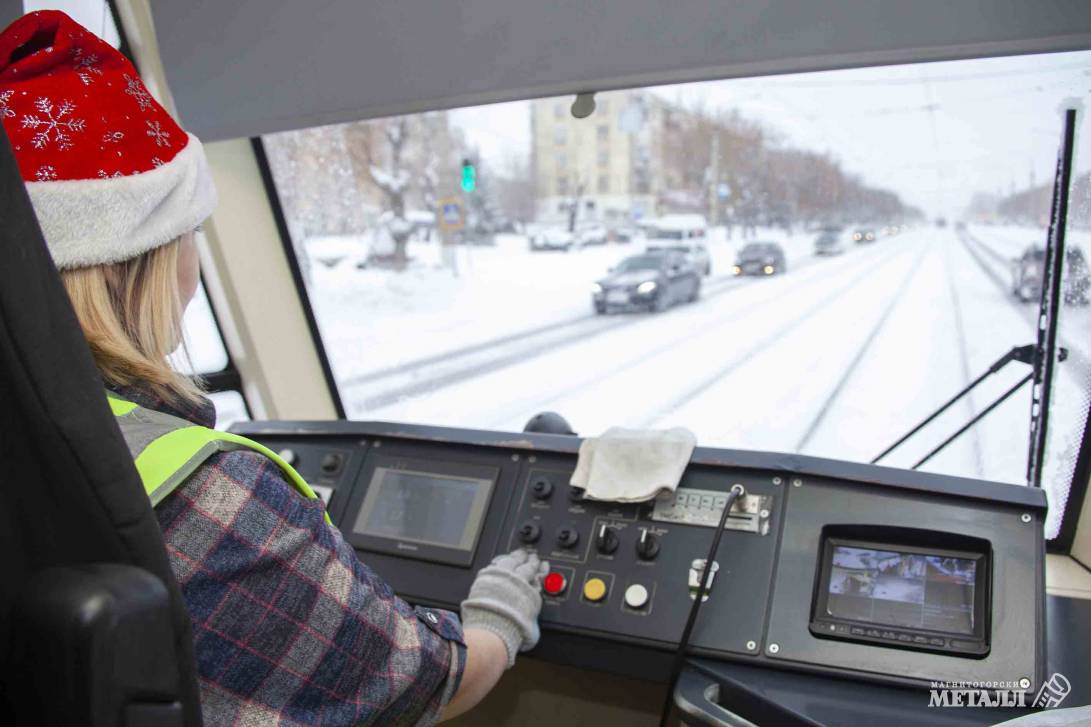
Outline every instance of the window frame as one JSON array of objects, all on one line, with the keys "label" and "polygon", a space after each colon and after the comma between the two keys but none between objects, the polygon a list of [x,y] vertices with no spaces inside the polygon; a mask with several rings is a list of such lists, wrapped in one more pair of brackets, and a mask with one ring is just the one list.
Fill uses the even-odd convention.
[{"label": "window frame", "polygon": [[330,363],[295,250],[284,210],[281,203],[262,137],[256,136],[249,139],[250,143],[261,178],[264,192],[274,219],[283,252],[296,290],[298,302],[303,311],[314,349],[322,370],[324,380],[338,420],[346,420],[347,416],[337,383]]},{"label": "window frame", "polygon": [[[329,361],[294,247],[293,242],[261,135],[249,138],[261,175],[266,197],[275,220],[282,246],[292,277],[324,375],[325,381],[339,419],[347,419],[341,395]],[[1069,555],[1072,546],[1091,478],[1091,417],[1085,427],[1069,493],[1062,516],[1061,529],[1056,538],[1044,541],[1048,553]],[[567,174],[555,177],[557,196],[568,196],[569,179]],[[645,174],[638,174],[637,193],[650,194],[650,187],[643,193],[638,189],[650,183]],[[234,381],[226,370],[206,377],[222,381]],[[592,199],[584,202],[589,212],[597,207]],[[233,366],[228,352],[229,367]],[[523,99],[533,103],[533,98]],[[562,201],[558,209],[566,204]],[[667,124],[672,121],[668,115]],[[566,188],[561,190],[562,182]]]},{"label": "window frame", "polygon": [[[232,391],[240,396],[248,418],[253,418],[253,410],[244,390],[242,376],[236,365],[223,332],[223,326],[219,315],[210,298],[209,307],[213,320],[215,330],[226,356],[226,364],[222,369],[213,372],[192,374],[203,384],[201,389],[210,394]],[[118,51],[136,67],[136,62],[116,0],[106,0],[107,7],[118,34],[119,42]],[[207,295],[208,287],[203,270],[200,274],[200,281]]]}]

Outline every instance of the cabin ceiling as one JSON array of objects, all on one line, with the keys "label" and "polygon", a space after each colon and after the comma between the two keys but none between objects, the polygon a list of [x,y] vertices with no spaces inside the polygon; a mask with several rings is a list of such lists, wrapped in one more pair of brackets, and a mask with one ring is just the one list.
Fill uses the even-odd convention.
[{"label": "cabin ceiling", "polygon": [[151,0],[160,50],[172,92],[186,127],[209,141],[367,118],[550,95],[667,83],[873,65],[1091,48],[1091,7],[1087,0],[839,0],[830,3],[805,0],[461,0],[457,2],[349,0],[235,0],[229,3],[206,0]]}]

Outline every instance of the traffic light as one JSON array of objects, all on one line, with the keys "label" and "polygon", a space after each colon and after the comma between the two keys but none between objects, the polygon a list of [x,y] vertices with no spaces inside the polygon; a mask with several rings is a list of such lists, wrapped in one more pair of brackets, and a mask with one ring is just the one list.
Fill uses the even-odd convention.
[{"label": "traffic light", "polygon": [[473,192],[476,188],[476,170],[473,161],[469,159],[464,159],[462,165],[462,170],[461,187],[464,192],[469,193]]}]

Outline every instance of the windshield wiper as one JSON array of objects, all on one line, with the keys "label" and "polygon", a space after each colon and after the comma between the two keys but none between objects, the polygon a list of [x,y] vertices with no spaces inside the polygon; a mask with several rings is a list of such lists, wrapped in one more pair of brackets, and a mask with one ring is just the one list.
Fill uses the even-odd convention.
[{"label": "windshield wiper", "polygon": [[[870,461],[873,464],[884,458],[945,412],[952,406],[988,378],[1001,370],[1014,360],[1034,367],[1038,348],[1036,344],[1027,345],[1014,347],[998,359],[983,373],[899,439]],[[1033,372],[1028,374],[1002,394],[991,404],[976,415],[911,467],[917,469],[941,451],[1013,395],[1033,378]],[[1064,361],[1067,357],[1067,349],[1059,348],[1058,361]]]}]

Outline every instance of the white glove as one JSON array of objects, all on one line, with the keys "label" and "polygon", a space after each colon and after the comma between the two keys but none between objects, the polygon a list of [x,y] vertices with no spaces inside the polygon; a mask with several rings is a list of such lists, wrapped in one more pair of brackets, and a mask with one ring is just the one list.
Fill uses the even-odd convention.
[{"label": "white glove", "polygon": [[536,645],[540,634],[537,620],[542,604],[540,592],[541,578],[550,571],[548,562],[540,560],[536,553],[518,550],[497,557],[477,574],[467,599],[461,604],[463,626],[485,629],[499,636],[507,648],[509,669],[514,663],[517,652],[529,650]]}]

